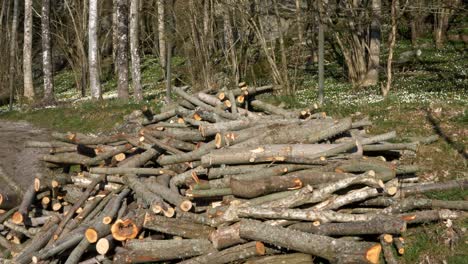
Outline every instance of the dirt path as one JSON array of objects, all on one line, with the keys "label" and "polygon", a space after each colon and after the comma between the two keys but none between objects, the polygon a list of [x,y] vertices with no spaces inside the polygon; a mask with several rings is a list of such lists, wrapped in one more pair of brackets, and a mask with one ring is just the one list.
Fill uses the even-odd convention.
[{"label": "dirt path", "polygon": [[[47,141],[49,138],[49,132],[45,130],[36,128],[26,122],[15,122],[0,120],[0,165],[9,176],[17,181],[18,184],[24,188],[29,186],[33,178],[37,172],[43,172],[44,168],[38,159],[43,154],[47,153],[47,149],[43,150],[31,148],[24,148],[24,142],[30,140]],[[0,189],[5,188],[5,184],[0,181]]]}]

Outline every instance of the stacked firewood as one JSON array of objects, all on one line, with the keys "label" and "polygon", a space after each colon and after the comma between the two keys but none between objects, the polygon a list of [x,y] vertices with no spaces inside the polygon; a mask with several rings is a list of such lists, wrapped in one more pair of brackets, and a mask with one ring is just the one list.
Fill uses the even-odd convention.
[{"label": "stacked firewood", "polygon": [[12,258],[1,263],[137,263],[154,262],[213,263],[312,263],[316,257],[335,263],[378,263],[384,255],[386,263],[398,263],[395,253],[404,254],[405,246],[404,234],[408,227],[418,224],[465,217],[468,201],[443,201],[424,198],[421,193],[467,188],[468,180],[464,179],[440,183],[420,182],[416,174],[420,170],[417,165],[404,165],[404,160],[396,158],[408,152],[416,152],[419,145],[432,143],[438,137],[412,138],[409,143],[389,143],[398,137],[394,131],[376,135],[368,134],[369,120],[352,118],[334,119],[320,112],[316,108],[297,111],[284,109],[256,99],[255,94],[271,90],[272,86],[255,88],[243,87],[227,91],[189,94],[184,88],[174,88],[174,92],[182,99],[156,115],[147,107],[130,118],[143,126],[137,133],[94,136],[77,133],[53,133],[53,142],[26,142],[28,147],[49,148],[51,153],[41,158],[50,170],[50,175],[38,175],[29,189],[23,192],[0,190],[0,208],[7,210],[0,217],[0,245],[12,252]]}]

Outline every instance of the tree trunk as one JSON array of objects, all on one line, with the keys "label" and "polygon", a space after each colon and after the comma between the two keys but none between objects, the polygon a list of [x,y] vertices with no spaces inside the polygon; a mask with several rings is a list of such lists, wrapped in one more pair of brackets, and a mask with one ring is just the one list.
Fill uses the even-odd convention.
[{"label": "tree trunk", "polygon": [[297,251],[314,255],[324,258],[335,263],[378,263],[381,249],[380,244],[368,242],[359,242],[339,240],[329,237],[311,234],[287,229],[280,227],[276,227],[253,220],[242,220],[240,223],[240,236],[247,239],[261,241]]},{"label": "tree trunk", "polygon": [[48,104],[52,104],[55,102],[53,82],[52,61],[52,56],[50,26],[50,0],[43,0],[42,9],[42,15],[41,19],[42,31],[43,66],[44,80],[44,102]]},{"label": "tree trunk", "polygon": [[166,54],[166,40],[165,19],[165,1],[163,0],[157,0],[157,6],[158,12],[157,16],[158,22],[158,26],[159,46],[159,50],[160,64],[163,69],[165,68],[167,55]]},{"label": "tree trunk", "polygon": [[132,83],[134,91],[134,96],[136,101],[141,101],[143,98],[141,82],[140,60],[139,51],[139,1],[141,0],[132,0],[130,4],[130,45],[132,69]]},{"label": "tree trunk", "polygon": [[9,53],[9,89],[10,95],[9,102],[10,100],[9,110],[11,111],[13,107],[13,103],[15,86],[15,76],[16,54],[17,35],[18,19],[18,10],[19,0],[14,0],[13,15],[11,29],[11,33]]},{"label": "tree trunk", "polygon": [[225,52],[230,59],[231,68],[231,72],[234,81],[233,85],[237,85],[240,80],[238,62],[236,51],[234,44],[234,40],[233,29],[231,23],[231,14],[230,9],[232,4],[229,0],[223,7],[223,15],[224,37],[224,42]]},{"label": "tree trunk", "polygon": [[368,86],[377,85],[379,78],[379,66],[380,44],[381,32],[380,28],[381,10],[381,0],[372,0],[371,5],[372,20],[370,25],[369,32],[369,54],[368,69],[366,77],[363,82],[363,86]]},{"label": "tree trunk", "polygon": [[125,100],[129,100],[128,65],[128,5],[127,0],[118,0],[117,12],[117,16],[118,26],[117,25],[118,38],[116,60],[118,75],[118,97]]},{"label": "tree trunk", "polygon": [[391,88],[392,80],[392,68],[393,56],[394,48],[396,43],[397,25],[397,9],[399,5],[399,1],[397,0],[392,0],[391,9],[391,32],[389,38],[389,52],[387,60],[387,81],[385,87],[382,85],[381,89],[382,93],[383,96],[386,97]]},{"label": "tree trunk", "polygon": [[24,29],[23,57],[23,64],[24,86],[24,98],[30,102],[34,101],[34,96],[35,94],[33,85],[32,70],[32,59],[31,55],[32,51],[32,22],[33,18],[32,13],[32,0],[25,0]]},{"label": "tree trunk", "polygon": [[99,64],[98,51],[99,53],[98,44],[98,0],[89,0],[89,28],[88,41],[89,65],[89,71],[91,98],[97,100],[102,98],[99,73]]},{"label": "tree trunk", "polygon": [[294,91],[291,90],[290,82],[289,81],[288,68],[288,64],[285,46],[281,20],[278,9],[278,4],[277,0],[274,0],[273,5],[274,3],[274,9],[277,22],[279,37],[280,50],[281,58],[282,78],[284,87],[283,88],[286,93],[290,95],[294,95]]}]

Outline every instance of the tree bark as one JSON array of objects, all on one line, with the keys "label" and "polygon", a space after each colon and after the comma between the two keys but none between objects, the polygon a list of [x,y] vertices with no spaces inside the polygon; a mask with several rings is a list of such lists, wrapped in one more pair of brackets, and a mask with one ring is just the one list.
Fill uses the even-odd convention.
[{"label": "tree bark", "polygon": [[184,237],[184,238],[199,239],[208,239],[210,233],[214,231],[215,229],[211,227],[187,221],[180,219],[174,219],[147,213],[143,225],[144,228],[149,229],[167,234]]},{"label": "tree bark", "polygon": [[285,254],[268,256],[260,257],[255,257],[247,260],[244,264],[299,264],[313,264],[314,262],[314,258],[310,254],[298,253],[293,253],[291,254]]},{"label": "tree bark", "polygon": [[117,18],[118,24],[117,29],[118,33],[118,37],[116,61],[118,75],[117,90],[118,88],[118,97],[125,100],[129,100],[128,63],[128,5],[127,0],[118,0],[117,5]]},{"label": "tree bark", "polygon": [[308,222],[303,222],[291,225],[288,228],[305,232],[312,233],[320,235],[333,236],[344,236],[367,235],[379,235],[384,233],[393,234],[400,234],[406,231],[406,222],[402,220],[398,219],[390,219],[386,220],[374,220],[363,222],[332,223],[326,223],[318,225]]},{"label": "tree bark", "polygon": [[45,103],[50,104],[55,103],[54,89],[53,85],[52,54],[51,44],[50,21],[50,0],[43,0],[41,17],[42,33],[42,50],[44,82],[44,95],[43,99]]},{"label": "tree bark", "polygon": [[100,83],[100,77],[99,75],[100,71],[99,66],[99,60],[98,30],[99,27],[98,22],[98,0],[89,0],[89,26],[88,24],[89,31],[88,36],[89,72],[90,85],[91,97],[96,100],[102,99],[102,95]]},{"label": "tree bark", "polygon": [[160,65],[165,70],[167,54],[166,53],[166,45],[165,14],[165,1],[163,0],[157,0],[157,6],[158,14],[157,12],[158,28],[159,50]]},{"label": "tree bark", "polygon": [[315,235],[279,227],[270,226],[255,220],[242,220],[240,223],[240,236],[247,239],[261,241],[301,252],[318,256],[326,259],[332,262],[345,263],[378,263],[382,245],[369,242],[359,242],[338,240],[330,237]]},{"label": "tree bark", "polygon": [[219,264],[232,263],[249,258],[255,256],[260,256],[265,255],[266,250],[263,242],[253,241],[244,244],[228,248],[224,250],[210,253],[196,257],[181,262],[179,263],[186,264],[195,264],[202,263]]},{"label": "tree bark", "polygon": [[25,0],[24,23],[24,31],[23,54],[23,64],[24,86],[24,96],[28,101],[33,102],[35,94],[33,85],[32,70],[32,22],[33,18],[32,13],[32,0]]},{"label": "tree bark", "polygon": [[139,4],[140,0],[131,0],[130,3],[130,47],[132,70],[132,84],[134,91],[134,96],[136,101],[141,101],[143,98],[141,82],[140,60],[139,51],[139,16],[140,18],[139,9]]},{"label": "tree bark", "polygon": [[10,95],[9,102],[9,110],[12,111],[13,107],[14,94],[15,86],[15,78],[16,52],[17,36],[18,18],[19,0],[13,0],[13,15],[11,27],[11,32],[9,52],[9,91]]},{"label": "tree bark", "polygon": [[174,240],[158,240],[146,241],[134,240],[130,241],[125,245],[128,250],[117,253],[114,257],[114,263],[118,264],[127,263],[142,263],[160,261],[165,261],[186,258],[206,254],[215,250],[209,241],[205,239],[188,239],[178,240],[172,239]]}]

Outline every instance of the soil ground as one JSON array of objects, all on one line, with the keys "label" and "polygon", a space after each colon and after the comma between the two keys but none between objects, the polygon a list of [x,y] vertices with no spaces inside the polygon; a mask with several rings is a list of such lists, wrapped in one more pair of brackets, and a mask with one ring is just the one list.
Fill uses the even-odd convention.
[{"label": "soil ground", "polygon": [[[0,120],[0,167],[2,167],[5,173],[13,179],[24,189],[28,187],[37,173],[43,173],[45,169],[39,160],[40,156],[47,153],[48,149],[25,148],[24,143],[29,140],[46,141],[49,139],[49,132],[46,130],[37,128],[31,125],[30,123],[22,121],[10,121]],[[0,189],[9,188],[5,183],[0,181]]]}]

